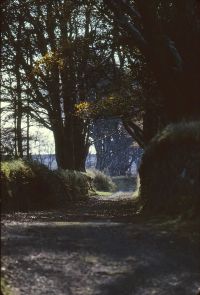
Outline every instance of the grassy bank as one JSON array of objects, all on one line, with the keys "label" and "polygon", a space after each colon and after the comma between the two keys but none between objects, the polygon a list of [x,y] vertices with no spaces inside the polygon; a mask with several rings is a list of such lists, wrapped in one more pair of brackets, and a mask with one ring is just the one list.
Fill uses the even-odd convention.
[{"label": "grassy bank", "polygon": [[11,292],[11,288],[10,287],[4,278],[1,278],[1,294],[4,295],[11,295],[14,293]]},{"label": "grassy bank", "polygon": [[140,193],[144,208],[152,214],[156,214],[165,213],[171,215],[186,215],[195,218],[199,216],[200,204],[200,121],[195,122],[182,122],[175,124],[171,124],[154,137],[145,150],[140,168],[140,172],[141,188]]},{"label": "grassy bank", "polygon": [[39,210],[63,208],[63,206],[66,206],[69,202],[76,201],[87,198],[89,193],[89,184],[88,177],[83,173],[75,171],[60,170],[56,171],[51,171],[45,166],[32,162],[28,162],[20,160],[3,162],[1,166],[1,195],[2,211],[16,211]]}]

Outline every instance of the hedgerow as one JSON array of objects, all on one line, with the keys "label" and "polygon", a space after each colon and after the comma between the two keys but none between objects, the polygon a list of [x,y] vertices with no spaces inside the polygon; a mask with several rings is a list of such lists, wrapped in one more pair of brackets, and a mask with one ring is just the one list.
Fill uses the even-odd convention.
[{"label": "hedgerow", "polygon": [[172,124],[168,126],[156,136],[153,139],[145,151],[140,168],[140,178],[141,184],[140,195],[144,208],[150,212],[166,213],[173,214],[188,214],[192,216],[199,215],[200,205],[200,121],[194,122],[181,122],[176,124]]},{"label": "hedgerow", "polygon": [[45,166],[37,163],[20,160],[14,160],[12,161],[2,162],[1,169],[1,193],[2,211],[18,211],[35,210],[63,208],[63,206],[67,206],[69,202],[88,198],[89,184],[87,176],[80,172],[74,171],[66,171],[62,170],[52,171]]}]

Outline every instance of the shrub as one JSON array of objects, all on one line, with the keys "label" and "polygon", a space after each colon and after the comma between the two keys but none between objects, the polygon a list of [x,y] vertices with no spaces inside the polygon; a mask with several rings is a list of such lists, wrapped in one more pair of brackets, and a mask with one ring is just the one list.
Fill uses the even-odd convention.
[{"label": "shrub", "polygon": [[90,169],[87,173],[92,179],[92,183],[95,189],[99,191],[115,191],[116,187],[116,186],[110,177],[106,175],[102,172],[95,169],[91,170]]},{"label": "shrub", "polygon": [[[65,189],[65,192],[69,193],[68,194],[69,199],[72,201],[74,200],[87,199],[89,192],[90,186],[89,179],[85,173],[80,172],[76,171],[64,170],[61,169],[55,172],[55,173],[58,178],[59,178]],[[62,191],[62,186],[60,188]]]},{"label": "shrub", "polygon": [[112,177],[112,181],[115,183],[117,190],[118,191],[122,191],[126,192],[135,190],[137,185],[137,178],[132,176],[114,176],[116,177]]},{"label": "shrub", "polygon": [[70,201],[75,201],[81,199],[86,199],[88,195],[89,185],[86,176],[79,172],[58,170],[60,171],[51,171],[45,166],[37,163],[20,160],[14,160],[16,161],[3,162],[1,166],[1,181],[2,203],[2,211],[8,211],[12,210],[15,211],[40,210],[62,208],[64,206]]},{"label": "shrub", "polygon": [[153,139],[145,150],[139,172],[140,174],[141,185],[140,194],[145,208],[152,212],[163,212],[173,214],[185,213],[188,212],[193,215],[199,214],[200,204],[200,121],[195,122],[181,122],[177,124],[172,124],[168,126],[156,136]]}]

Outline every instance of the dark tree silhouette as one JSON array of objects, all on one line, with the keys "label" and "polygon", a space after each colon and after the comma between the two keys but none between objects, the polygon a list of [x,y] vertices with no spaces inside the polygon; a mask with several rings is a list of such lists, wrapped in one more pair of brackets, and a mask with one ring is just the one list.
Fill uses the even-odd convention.
[{"label": "dark tree silhouette", "polygon": [[199,56],[200,48],[200,2],[197,0],[178,0],[174,1],[140,0],[131,1],[125,0],[103,0],[106,5],[113,13],[113,18],[118,24],[124,36],[125,41],[131,49],[138,48],[145,58],[153,72],[161,93],[165,110],[163,121],[166,123],[183,119],[195,119],[200,117],[200,85],[199,81],[200,73],[200,60]]}]

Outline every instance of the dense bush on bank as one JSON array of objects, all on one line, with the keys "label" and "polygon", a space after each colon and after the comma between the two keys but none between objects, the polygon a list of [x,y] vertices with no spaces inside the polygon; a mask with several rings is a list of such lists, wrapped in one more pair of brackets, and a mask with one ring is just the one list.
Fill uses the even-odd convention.
[{"label": "dense bush on bank", "polygon": [[89,185],[87,176],[82,173],[74,171],[66,171],[62,170],[54,171],[49,170],[46,166],[32,162],[32,163],[21,160],[15,160],[1,163],[1,193],[2,211],[8,211],[12,210],[15,211],[40,210],[62,208],[71,201],[76,201],[81,199],[85,199],[88,197]]},{"label": "dense bush on bank", "polygon": [[200,121],[187,123],[183,122],[176,124],[172,124],[167,127],[153,139],[145,151],[140,168],[140,175],[141,187],[140,192],[142,201],[145,209],[153,213],[157,212],[162,213],[177,214],[182,213],[188,214],[192,216],[199,215],[200,205]]},{"label": "dense bush on bank", "polygon": [[91,176],[92,184],[92,185],[96,190],[106,192],[111,192],[116,190],[116,186],[115,184],[109,176],[98,170],[94,169],[90,170],[88,170],[87,174],[90,178]]}]

